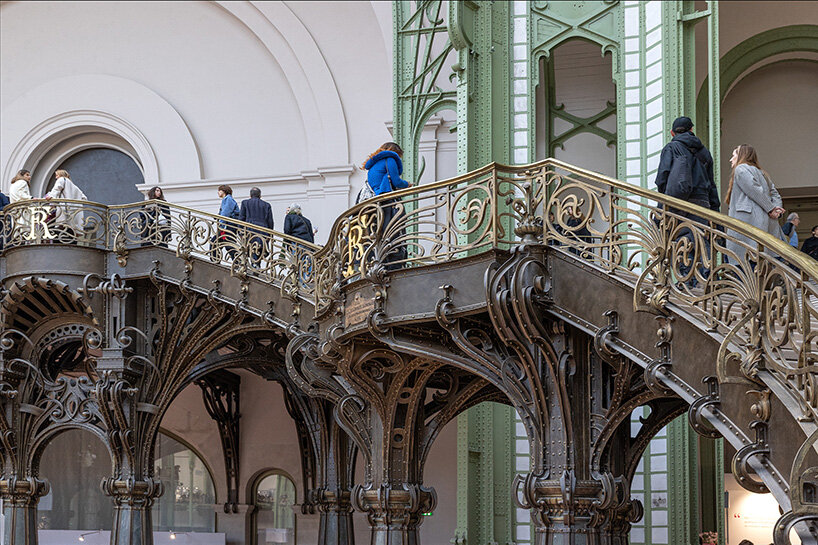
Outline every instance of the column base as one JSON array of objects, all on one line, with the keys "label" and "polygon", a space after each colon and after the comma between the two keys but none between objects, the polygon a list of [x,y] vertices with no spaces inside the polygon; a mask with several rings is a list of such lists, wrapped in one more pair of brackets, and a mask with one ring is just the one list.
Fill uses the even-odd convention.
[{"label": "column base", "polygon": [[37,527],[37,505],[40,497],[48,493],[50,487],[46,481],[33,478],[21,479],[12,478],[0,480],[0,497],[3,501],[3,514],[5,518],[3,538],[2,543],[9,545],[37,545],[38,540]]},{"label": "column base", "polygon": [[102,484],[103,491],[111,497],[114,504],[114,510],[110,545],[153,545],[152,515],[151,510],[154,500],[162,494],[163,488],[161,482],[157,480],[149,480],[143,481],[106,479]]}]

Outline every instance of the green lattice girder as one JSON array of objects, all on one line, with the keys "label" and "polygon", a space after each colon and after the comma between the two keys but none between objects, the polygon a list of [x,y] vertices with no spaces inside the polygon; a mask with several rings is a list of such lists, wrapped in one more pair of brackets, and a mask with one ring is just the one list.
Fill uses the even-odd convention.
[{"label": "green lattice girder", "polygon": [[420,136],[427,121],[438,112],[445,109],[456,110],[456,91],[443,91],[441,78],[450,79],[453,75],[446,61],[453,47],[448,37],[443,0],[421,0],[416,3],[396,0],[393,4],[394,46],[394,138],[404,149],[404,178],[413,184],[417,184],[423,172],[424,164],[418,161],[418,151]]}]

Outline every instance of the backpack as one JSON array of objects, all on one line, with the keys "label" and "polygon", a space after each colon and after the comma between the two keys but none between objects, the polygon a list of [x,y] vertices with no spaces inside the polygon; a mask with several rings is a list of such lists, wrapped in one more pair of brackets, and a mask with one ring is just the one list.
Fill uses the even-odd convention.
[{"label": "backpack", "polygon": [[355,204],[357,204],[375,197],[375,193],[366,179],[363,186],[359,192],[356,199]]}]

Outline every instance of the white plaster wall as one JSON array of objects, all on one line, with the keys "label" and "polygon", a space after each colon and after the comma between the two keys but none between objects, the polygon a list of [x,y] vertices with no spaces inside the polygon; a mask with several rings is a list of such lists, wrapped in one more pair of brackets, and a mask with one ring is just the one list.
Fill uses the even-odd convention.
[{"label": "white plaster wall", "polygon": [[2,2],[0,8],[0,188],[6,188],[16,169],[29,168],[51,147],[82,132],[118,132],[138,152],[146,187],[158,183],[171,201],[215,212],[218,206],[216,188],[224,182],[233,185],[237,199],[247,198],[251,186],[258,186],[274,208],[277,227],[282,227],[285,207],[296,200],[319,229],[318,242],[323,241],[336,216],[349,206],[365,174],[358,169],[366,156],[390,136],[385,125],[392,117],[391,8],[388,2]]},{"label": "white plaster wall", "polygon": [[722,153],[721,176],[723,190],[729,181],[730,171],[729,158],[736,145],[747,143],[755,147],[761,164],[769,173],[777,187],[789,188],[798,187],[818,187],[818,156],[814,151],[814,129],[818,124],[818,110],[815,106],[818,95],[818,62],[788,61],[783,63],[765,66],[751,73],[737,84],[726,96],[722,108]]},{"label": "white plaster wall", "polygon": [[[0,106],[4,110],[30,90],[65,76],[101,74],[115,76],[140,83],[165,99],[184,119],[195,139],[201,156],[203,177],[250,176],[264,173],[297,171],[305,156],[305,130],[293,94],[275,57],[237,20],[215,4],[204,2],[41,2],[33,3],[13,2],[2,6],[2,83],[0,87]],[[33,21],[45,33],[36,38],[31,35]],[[72,95],[71,86],[62,86],[61,94]],[[36,119],[37,111],[28,114]]]}]

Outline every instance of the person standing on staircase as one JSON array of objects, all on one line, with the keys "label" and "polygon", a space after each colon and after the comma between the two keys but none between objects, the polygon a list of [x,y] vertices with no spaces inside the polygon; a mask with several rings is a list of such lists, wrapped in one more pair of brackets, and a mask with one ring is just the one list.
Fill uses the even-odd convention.
[{"label": "person standing on staircase", "polygon": [[[267,202],[261,199],[261,190],[255,186],[250,191],[250,198],[242,201],[240,208],[239,220],[272,230],[274,227],[274,223],[271,205]],[[261,236],[252,236],[248,241],[250,248],[250,266],[257,266],[262,258],[264,253],[264,242]]]},{"label": "person standing on staircase", "polygon": [[30,190],[29,183],[31,179],[31,173],[27,170],[20,170],[14,177],[11,182],[9,197],[10,203],[20,202],[19,201],[33,199]]},{"label": "person standing on staircase", "polygon": [[[403,171],[402,158],[403,150],[396,142],[386,142],[367,158],[363,168],[367,171],[367,183],[376,196],[406,188],[410,185],[401,178]],[[386,199],[379,202],[382,212],[382,222],[379,228],[379,235],[383,236],[387,231],[389,224],[395,221],[402,215],[403,207],[399,205],[399,199]],[[405,245],[400,245],[396,248],[391,249],[383,259],[388,271],[400,268],[408,253]],[[404,230],[393,230],[393,238],[399,238],[403,236]],[[389,244],[389,240],[382,243]]]},{"label": "person standing on staircase", "polygon": [[[672,139],[663,149],[661,153],[655,183],[659,192],[714,211],[720,211],[720,201],[714,179],[714,168],[712,155],[693,132],[693,124],[690,118],[682,116],[674,120],[670,132]],[[667,211],[697,223],[708,225],[708,221],[692,212],[685,212],[670,207]],[[705,244],[704,255],[696,257],[692,249],[690,257],[699,261],[706,255],[710,255],[709,238],[706,232],[701,234]],[[695,241],[693,231],[688,227],[680,232],[679,238],[686,238],[695,249]],[[681,277],[688,277],[691,266],[680,262],[676,270]],[[692,288],[699,284],[695,274],[687,278],[687,285]],[[709,277],[709,269],[702,267],[698,270],[702,278]]]}]

